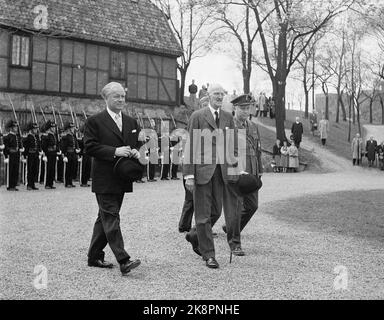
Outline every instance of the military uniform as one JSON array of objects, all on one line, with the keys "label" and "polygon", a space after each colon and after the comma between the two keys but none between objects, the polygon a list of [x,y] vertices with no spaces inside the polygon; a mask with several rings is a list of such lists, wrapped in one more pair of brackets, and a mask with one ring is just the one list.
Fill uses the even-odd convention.
[{"label": "military uniform", "polygon": [[[56,137],[54,133],[49,132],[45,137],[42,137],[42,148],[46,156],[47,163],[46,164],[46,172],[45,187],[48,189],[55,189],[54,184],[56,165],[56,159],[59,151],[58,142]],[[49,120],[46,124],[46,130],[52,127],[57,126]]]},{"label": "military uniform", "polygon": [[169,177],[170,165],[170,140],[169,136],[164,135],[159,139],[160,149],[161,155],[162,153],[161,160],[161,180],[169,180],[168,175]]},{"label": "military uniform", "polygon": [[180,162],[181,153],[182,151],[181,143],[181,139],[179,136],[177,141],[172,141],[171,139],[171,156],[170,154],[171,162],[171,179],[174,180],[179,180],[179,178],[177,176],[178,170],[178,166]]},{"label": "military uniform", "polygon": [[[259,130],[256,124],[249,120],[240,121],[235,117],[235,139],[238,143],[238,153],[239,157],[238,168],[239,172],[244,171],[248,174],[255,175],[259,177],[262,175],[263,169],[261,159],[261,147]],[[241,232],[250,220],[258,208],[258,190],[252,193],[246,194],[241,194],[235,184],[235,191],[237,195],[237,203],[236,224],[233,228],[233,241],[240,249],[240,255],[244,254],[241,249],[241,243],[240,234]],[[254,99],[248,95],[241,95],[231,102],[235,105],[249,104]],[[226,230],[225,225],[222,229]]]},{"label": "military uniform", "polygon": [[[35,186],[35,181],[38,174],[39,168],[39,155],[41,151],[41,145],[39,137],[35,133],[30,132],[24,140],[23,144],[25,149],[24,151],[24,155],[27,159],[27,186],[28,190],[38,190]],[[37,124],[30,123],[27,127],[27,131],[33,130],[38,128]]]},{"label": "military uniform", "polygon": [[[65,167],[65,178],[64,176],[65,187],[74,187],[73,182],[74,173],[77,163],[78,158],[77,157],[77,152],[79,148],[78,142],[74,134],[69,132],[62,137],[60,145],[61,145],[61,150],[65,160],[67,160]],[[73,124],[66,124],[63,130],[67,130],[73,126]]]},{"label": "military uniform", "polygon": [[[16,187],[18,182],[19,173],[20,157],[20,152],[24,152],[22,142],[20,136],[13,132],[9,132],[8,134],[4,136],[3,140],[4,144],[4,151],[3,149],[4,156],[8,161],[8,178],[7,176],[8,181],[7,190],[14,191],[19,191]],[[6,125],[6,130],[13,127],[17,127],[17,122],[10,120]]]},{"label": "military uniform", "polygon": [[92,158],[88,156],[85,152],[84,145],[84,137],[80,138],[82,139],[78,139],[78,142],[80,151],[79,156],[82,158],[81,163],[81,169],[80,182],[82,187],[89,187],[88,182],[90,178],[91,172],[91,168]]}]

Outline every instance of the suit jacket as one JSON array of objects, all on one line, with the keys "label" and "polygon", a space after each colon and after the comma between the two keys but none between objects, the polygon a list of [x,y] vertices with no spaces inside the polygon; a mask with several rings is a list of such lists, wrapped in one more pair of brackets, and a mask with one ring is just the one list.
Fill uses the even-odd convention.
[{"label": "suit jacket", "polygon": [[[263,168],[261,158],[261,141],[259,131],[257,125],[251,121],[247,120],[245,126],[239,121],[235,120],[236,134],[235,136],[236,142],[240,142],[240,139],[245,140],[245,144],[243,140],[243,145],[237,147],[239,155],[242,154],[244,162],[241,164],[239,163],[239,171],[245,171],[254,175],[261,175],[263,172]],[[238,129],[242,129],[246,131],[246,136],[239,134]],[[239,158],[239,162],[241,163],[241,158]]]},{"label": "suit jacket", "polygon": [[[224,182],[235,182],[238,178],[238,174],[236,169],[237,165],[237,159],[235,159],[237,152],[234,142],[234,121],[232,115],[220,109],[219,120],[220,118],[219,128],[217,126],[208,106],[194,112],[189,120],[188,127],[189,136],[185,148],[183,171],[183,176],[193,175],[197,184],[201,185],[206,184],[210,181],[214,173],[217,164],[220,164]],[[210,135],[215,129],[221,129],[223,134],[220,138],[212,139],[212,142],[206,140],[202,143],[204,131]],[[195,132],[203,134],[194,137],[194,129],[199,129]],[[211,155],[204,152],[208,150],[212,151]],[[209,143],[208,148],[203,145]],[[229,129],[233,130],[231,136]],[[230,145],[230,149],[226,148]]]},{"label": "suit jacket", "polygon": [[129,146],[133,149],[140,149],[141,143],[138,139],[140,128],[136,120],[122,113],[122,131],[121,133],[116,124],[105,109],[104,111],[91,117],[86,121],[84,136],[84,144],[86,154],[94,158],[92,168],[92,192],[102,194],[119,194],[127,192],[132,192],[132,182],[122,180],[114,174],[113,169],[118,158],[115,157],[115,151],[117,147],[125,146]]}]

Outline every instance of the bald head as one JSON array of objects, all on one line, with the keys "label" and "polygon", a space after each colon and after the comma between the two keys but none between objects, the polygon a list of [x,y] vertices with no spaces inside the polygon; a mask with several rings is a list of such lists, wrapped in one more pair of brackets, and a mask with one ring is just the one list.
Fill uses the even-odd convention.
[{"label": "bald head", "polygon": [[217,110],[218,109],[222,106],[223,99],[225,94],[224,91],[223,87],[219,84],[211,84],[208,91],[210,102],[211,107]]}]

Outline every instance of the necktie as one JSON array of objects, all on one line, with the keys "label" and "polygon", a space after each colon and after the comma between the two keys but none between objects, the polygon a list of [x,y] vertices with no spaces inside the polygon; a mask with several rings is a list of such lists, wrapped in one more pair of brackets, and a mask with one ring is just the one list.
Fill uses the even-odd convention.
[{"label": "necktie", "polygon": [[115,121],[120,131],[121,133],[122,131],[122,123],[121,119],[120,114],[116,114],[115,119]]},{"label": "necktie", "polygon": [[215,113],[215,121],[218,128],[219,126],[219,120],[218,111],[213,112]]}]

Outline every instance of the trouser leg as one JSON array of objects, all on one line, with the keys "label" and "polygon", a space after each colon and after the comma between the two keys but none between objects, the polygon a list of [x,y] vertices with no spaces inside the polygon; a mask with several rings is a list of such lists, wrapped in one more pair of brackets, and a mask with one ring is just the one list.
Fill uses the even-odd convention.
[{"label": "trouser leg", "polygon": [[241,246],[240,231],[240,215],[242,204],[241,198],[239,195],[236,185],[233,183],[229,183],[224,185],[223,192],[223,202],[225,221],[226,226],[227,238],[228,243],[231,250],[235,249],[237,247]]},{"label": "trouser leg", "polygon": [[193,198],[193,193],[192,193],[185,188],[185,179],[183,179],[183,183],[185,191],[185,198],[182,210],[182,213],[179,222],[179,230],[190,230],[192,225],[192,221],[194,209]]},{"label": "trouser leg", "polygon": [[119,212],[124,198],[124,194],[96,194],[99,207],[98,217],[95,224],[88,256],[90,260],[105,256],[103,250],[105,247],[107,241],[118,262],[122,263],[129,259],[130,257],[124,248],[124,243],[120,227],[120,217]]},{"label": "trouser leg", "polygon": [[220,212],[222,207],[223,187],[224,184],[221,173],[220,164],[216,168],[215,172],[209,183],[202,185],[196,185],[194,192],[195,218],[197,236],[199,243],[199,249],[205,261],[211,257],[215,257],[214,243],[212,233],[212,221],[211,223],[212,207],[213,201],[215,201],[216,208],[213,210]]}]

